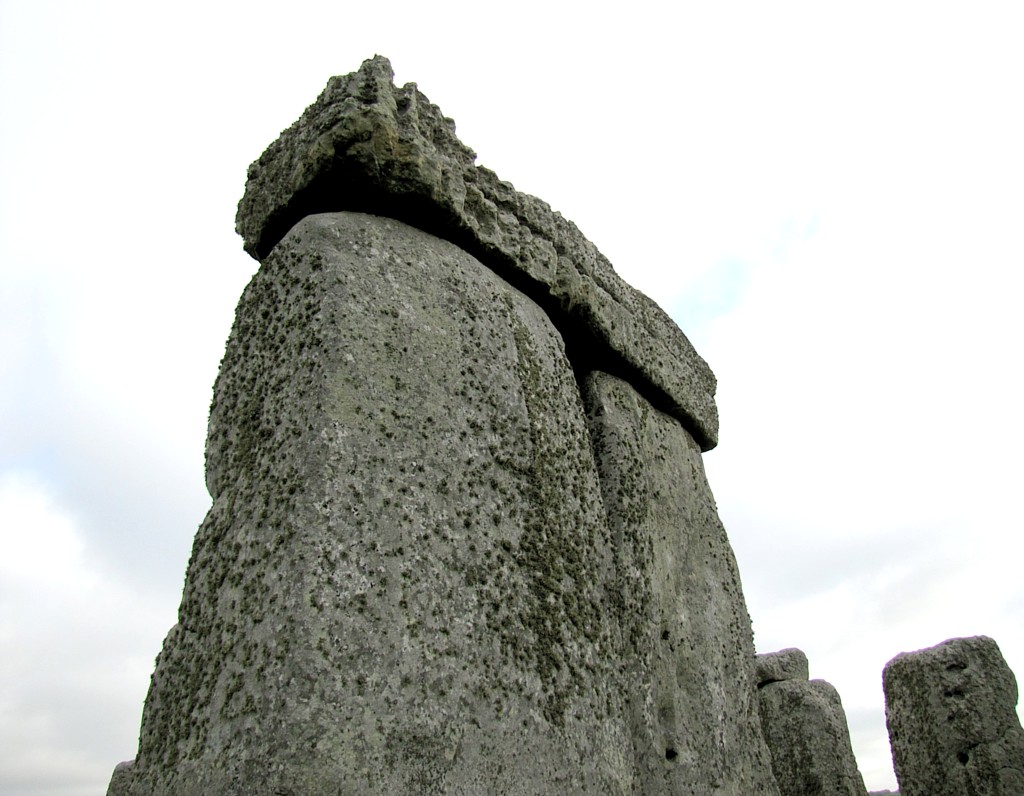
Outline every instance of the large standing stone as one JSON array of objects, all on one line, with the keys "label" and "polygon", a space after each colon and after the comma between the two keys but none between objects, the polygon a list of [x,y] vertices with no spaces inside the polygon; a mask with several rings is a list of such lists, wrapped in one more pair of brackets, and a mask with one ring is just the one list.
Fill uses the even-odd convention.
[{"label": "large standing stone", "polygon": [[902,796],[1021,796],[1024,792],[1024,732],[1015,711],[1018,696],[1017,683],[994,640],[981,636],[949,640],[932,648],[898,655],[886,665],[883,675],[887,721],[895,769]]},{"label": "large standing stone", "polygon": [[775,652],[756,655],[755,672],[756,685],[760,688],[773,682],[791,680],[800,680],[805,681],[809,679],[809,665],[806,655],[802,650],[795,648],[789,648]]},{"label": "large standing stone", "polygon": [[128,796],[132,784],[134,769],[134,760],[121,762],[114,768],[107,792],[107,796]]},{"label": "large standing stone", "polygon": [[801,650],[791,649],[757,656],[757,673],[762,730],[771,753],[772,767],[782,796],[865,796],[866,789],[852,750],[847,721],[838,692],[832,685],[822,680],[807,680],[807,658]]},{"label": "large standing stone", "polygon": [[[250,251],[266,258],[242,297],[215,389],[207,443],[207,483],[214,503],[194,542],[179,619],[165,641],[147,697],[137,760],[118,774],[118,786],[135,795],[582,794],[778,796],[755,705],[751,630],[736,565],[702,469],[701,452],[715,443],[714,377],[667,315],[623,281],[569,222],[472,163],[449,123],[412,85],[395,90],[387,61],[377,58],[355,75],[333,80],[319,101],[253,166],[238,220]],[[414,226],[351,209],[389,213]]]},{"label": "large standing stone", "polygon": [[704,473],[699,446],[677,420],[655,409],[625,381],[594,371],[586,379],[584,391],[612,539],[627,644],[620,655],[634,685],[628,693],[628,713],[643,794],[751,794],[775,792],[768,754],[760,733],[755,688],[752,681],[753,639],[735,560]]},{"label": "large standing stone", "polygon": [[634,793],[628,729],[623,720],[619,624],[613,597],[614,563],[580,397],[558,333],[536,306],[456,247],[394,221],[345,213],[305,218],[276,249],[244,293],[217,384],[210,420],[207,474],[214,505],[196,540],[178,623],[164,645],[147,702],[132,794]]}]

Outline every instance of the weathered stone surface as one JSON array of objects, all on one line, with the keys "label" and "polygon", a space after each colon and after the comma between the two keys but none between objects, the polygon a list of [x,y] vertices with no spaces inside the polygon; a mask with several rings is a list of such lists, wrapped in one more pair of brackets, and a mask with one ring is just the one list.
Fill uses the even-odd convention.
[{"label": "weathered stone surface", "polygon": [[902,796],[1019,796],[1024,793],[1024,732],[1015,711],[1018,696],[1017,683],[994,640],[981,636],[949,640],[932,648],[898,655],[886,665],[883,675],[887,722],[896,773]]},{"label": "weathered stone surface", "polygon": [[412,85],[396,89],[388,61],[376,57],[354,75],[332,79],[321,98],[252,167],[237,223],[250,252],[265,259],[239,304],[211,407],[205,472],[213,504],[196,537],[177,625],[168,633],[148,694],[136,762],[116,769],[110,788],[132,795],[538,794],[779,796],[761,725],[763,683],[808,672],[795,649],[757,666],[736,563],[703,471],[700,452],[716,444],[715,378],[671,320],[646,297],[629,287],[570,222],[473,163],[474,155],[455,138],[453,124]]},{"label": "weathered stone surface", "polygon": [[617,599],[621,600],[625,646],[618,654],[631,679],[626,707],[642,794],[772,794],[777,792],[760,729],[755,688],[751,678],[753,641],[736,563],[705,476],[699,446],[677,420],[655,409],[625,381],[594,371],[585,379],[584,394],[611,534]]},{"label": "weathered stone surface", "polygon": [[238,208],[237,227],[249,252],[261,258],[304,216],[328,211],[355,210],[399,219],[458,244],[539,302],[549,314],[561,316],[558,323],[563,335],[581,338],[581,349],[594,352],[605,368],[621,373],[654,403],[680,419],[704,451],[717,445],[718,425],[714,375],[671,319],[651,300],[622,281],[605,257],[573,225],[539,199],[520,193],[489,170],[475,165],[475,154],[455,137],[454,124],[412,84],[395,88],[390,62],[379,56],[365,62],[357,73],[331,79],[318,100],[250,167],[246,193]]},{"label": "weathered stone surface", "polygon": [[134,764],[134,760],[119,763],[114,770],[105,796],[128,796],[131,783]]},{"label": "weathered stone surface", "polygon": [[755,672],[755,682],[758,687],[774,682],[789,680],[809,680],[809,667],[807,658],[804,652],[796,648],[789,648],[775,652],[756,655]]},{"label": "weathered stone surface", "polygon": [[208,437],[207,472],[214,505],[197,535],[179,618],[160,655],[146,707],[131,794],[458,794],[638,793],[623,697],[629,679],[619,627],[636,621],[622,614],[615,563],[580,395],[557,331],[538,307],[453,245],[392,220],[349,214],[306,217],[276,248],[244,293],[216,386]]},{"label": "weathered stone surface", "polygon": [[837,690],[824,680],[790,679],[766,683],[759,691],[762,730],[771,753],[772,767],[782,796],[866,796],[866,789],[854,758],[845,714]]},{"label": "weathered stone surface", "polygon": [[704,475],[699,445],[677,419],[658,410],[623,380],[570,362],[558,331],[538,305],[454,245],[396,221],[352,212],[307,216],[278,244],[244,292],[216,386],[207,442],[207,481],[214,503],[196,537],[179,618],[160,653],[144,713],[139,752],[122,792],[157,796],[251,794],[584,794],[778,796],[758,721],[751,630],[732,553]]}]

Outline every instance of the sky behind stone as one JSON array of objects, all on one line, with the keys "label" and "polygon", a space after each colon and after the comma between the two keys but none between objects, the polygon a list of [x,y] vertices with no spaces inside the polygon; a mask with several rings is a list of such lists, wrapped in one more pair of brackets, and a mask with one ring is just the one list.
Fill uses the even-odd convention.
[{"label": "sky behind stone", "polygon": [[797,645],[808,653],[812,676],[832,681],[844,699],[858,760],[869,788],[895,787],[884,726],[881,669],[895,654],[961,635],[990,634],[1016,673],[1024,672],[1021,485],[1024,481],[1021,360],[1024,247],[1024,114],[1020,113],[1024,15],[1013,3],[637,3],[605,8],[559,2],[392,4],[183,2],[174,4],[0,0],[0,543],[0,796],[75,796],[102,792],[115,762],[133,756],[152,661],[174,620],[193,534],[208,506],[202,453],[211,389],[240,292],[256,268],[232,228],[248,164],[315,99],[330,75],[351,72],[376,52],[391,58],[398,84],[412,81],[450,117],[483,166],[555,207],[598,245],[625,279],[661,303],[719,376],[720,446],[704,456],[710,482],[737,554],[759,652]]}]

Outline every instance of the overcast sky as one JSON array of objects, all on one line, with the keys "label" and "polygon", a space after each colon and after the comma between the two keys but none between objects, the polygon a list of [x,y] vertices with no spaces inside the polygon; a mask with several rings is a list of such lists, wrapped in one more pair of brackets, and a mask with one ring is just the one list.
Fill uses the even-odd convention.
[{"label": "overcast sky", "polygon": [[845,703],[857,758],[869,789],[895,787],[884,724],[881,668],[895,654],[961,635],[992,635],[1015,672],[1024,673],[1021,485],[1024,481],[1021,362],[1024,255],[1024,14],[1016,3],[671,3],[503,3],[127,3],[0,0],[0,718],[0,796],[76,796],[103,792],[115,762],[132,757],[153,660],[175,617],[192,537],[210,502],[203,481],[203,444],[211,390],[237,299],[257,265],[242,250],[233,219],[248,164],[315,99],[330,75],[352,72],[375,52],[391,58],[399,84],[412,81],[451,118],[480,163],[576,222],[630,282],[661,303],[719,376],[720,446],[704,456],[709,478],[737,554],[759,651],[799,646],[810,658],[811,675],[833,682]]}]

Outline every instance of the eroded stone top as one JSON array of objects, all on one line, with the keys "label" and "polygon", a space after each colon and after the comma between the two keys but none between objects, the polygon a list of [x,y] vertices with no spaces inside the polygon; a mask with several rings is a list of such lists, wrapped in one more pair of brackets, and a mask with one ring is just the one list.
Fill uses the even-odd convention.
[{"label": "eroded stone top", "polygon": [[755,681],[759,687],[775,682],[794,680],[808,681],[809,677],[809,668],[807,656],[802,650],[795,648],[788,648],[776,652],[757,654],[755,662]]},{"label": "eroded stone top", "polygon": [[899,654],[885,665],[883,676],[887,723],[900,792],[906,796],[945,796],[949,794],[976,794],[980,796],[1017,796],[1024,793],[1024,733],[1017,713],[1018,689],[1016,679],[992,637],[953,638],[933,647]]},{"label": "eroded stone top", "polygon": [[541,200],[519,192],[488,169],[475,165],[475,154],[456,137],[454,124],[411,83],[396,88],[389,60],[377,55],[353,74],[332,78],[316,102],[250,166],[245,194],[239,205],[236,226],[250,255],[263,259],[293,225],[310,214],[351,209],[399,219],[458,244],[536,301],[548,312],[565,338],[570,356],[627,377],[654,405],[679,419],[705,451],[717,445],[718,427],[714,374],[673,321],[652,300],[623,281],[596,247],[571,223]]}]

